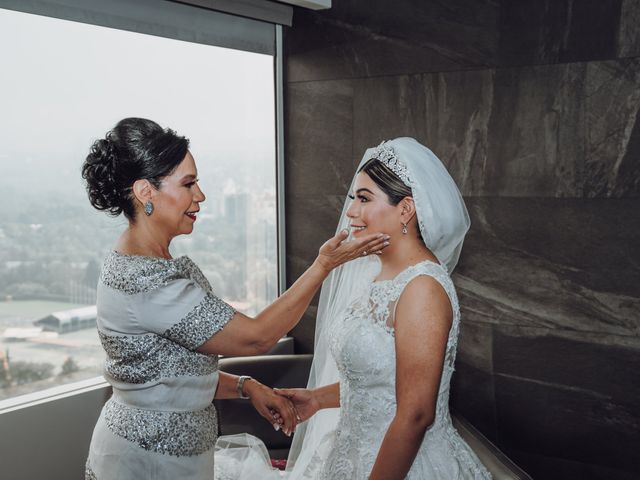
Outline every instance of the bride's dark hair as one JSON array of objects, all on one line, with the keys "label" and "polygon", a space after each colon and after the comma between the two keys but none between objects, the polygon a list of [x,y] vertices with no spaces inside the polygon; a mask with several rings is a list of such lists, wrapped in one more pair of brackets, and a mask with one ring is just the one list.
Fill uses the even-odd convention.
[{"label": "bride's dark hair", "polygon": [[154,187],[159,188],[163,177],[170,175],[182,161],[188,152],[189,140],[176,134],[172,129],[164,129],[154,122],[143,118],[125,118],[117,123],[115,127],[107,133],[105,137],[94,142],[82,167],[82,176],[86,183],[86,187],[90,202],[94,208],[108,212],[112,217],[123,213],[131,221],[135,220],[136,213],[132,188],[134,181],[141,179],[148,179]]},{"label": "bride's dark hair", "polygon": [[[411,188],[404,183],[395,173],[377,158],[370,158],[358,171],[358,173],[363,172],[367,174],[382,191],[386,194],[391,205],[398,205],[400,201],[406,197],[413,197]],[[420,229],[418,227],[418,237],[424,243]]]}]

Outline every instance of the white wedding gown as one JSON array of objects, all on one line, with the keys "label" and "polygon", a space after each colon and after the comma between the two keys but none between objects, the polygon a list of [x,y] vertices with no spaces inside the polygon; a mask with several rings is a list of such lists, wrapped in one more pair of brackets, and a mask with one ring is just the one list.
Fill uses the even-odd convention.
[{"label": "white wedding gown", "polygon": [[[418,275],[432,276],[441,284],[449,297],[454,314],[448,342],[437,403],[435,421],[427,431],[407,478],[411,480],[424,480],[487,479],[492,477],[452,425],[448,407],[451,376],[454,370],[460,316],[458,300],[453,283],[443,267],[430,261],[424,261],[405,270],[392,280],[372,282],[369,287],[329,328],[331,351],[338,367],[340,378],[340,414],[337,428],[325,436],[303,472],[290,475],[289,480],[367,480],[374,464],[383,439],[396,411],[395,380],[396,366],[394,328],[394,315],[396,303],[406,285]],[[220,472],[220,480],[251,478],[244,475]],[[224,451],[216,453],[217,468],[224,468],[225,462]],[[244,461],[244,467],[248,468],[250,462]],[[387,462],[395,461],[390,457]]]}]

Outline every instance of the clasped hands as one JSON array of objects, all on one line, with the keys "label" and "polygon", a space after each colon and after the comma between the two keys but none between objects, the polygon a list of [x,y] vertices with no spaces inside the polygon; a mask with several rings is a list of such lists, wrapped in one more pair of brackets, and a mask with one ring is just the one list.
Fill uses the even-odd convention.
[{"label": "clasped hands", "polygon": [[[298,424],[307,420],[320,409],[320,403],[313,390],[296,388],[292,389],[272,389],[250,378],[244,385],[244,391],[249,397],[256,411],[274,426],[276,430],[281,430],[289,437]],[[349,231],[346,229],[339,232],[321,246],[318,257],[314,263],[318,265],[327,273],[341,264],[359,257],[371,254],[380,254],[389,244],[390,236],[382,233],[370,234],[363,237],[347,241]]]},{"label": "clasped hands", "polygon": [[282,430],[285,435],[290,436],[295,430],[298,424],[307,420],[318,411],[319,405],[309,389],[272,389],[250,378],[245,384],[244,390],[257,412],[271,424],[275,430]]}]

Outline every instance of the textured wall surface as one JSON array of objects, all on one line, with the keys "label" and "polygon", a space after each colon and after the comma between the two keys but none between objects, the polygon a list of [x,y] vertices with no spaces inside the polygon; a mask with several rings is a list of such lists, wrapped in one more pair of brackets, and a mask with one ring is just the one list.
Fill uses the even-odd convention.
[{"label": "textured wall surface", "polygon": [[[309,265],[322,241],[332,235],[355,168],[366,148],[397,136],[412,136],[429,146],[444,162],[461,189],[473,220],[455,277],[464,313],[452,404],[536,478],[589,479],[637,479],[640,467],[636,452],[640,437],[640,240],[640,2],[636,0],[403,0],[392,3],[380,0],[344,0],[325,13],[296,10],[293,27],[286,32],[287,251],[289,280],[293,280]],[[301,352],[313,349],[315,307],[311,307],[294,333]]]}]

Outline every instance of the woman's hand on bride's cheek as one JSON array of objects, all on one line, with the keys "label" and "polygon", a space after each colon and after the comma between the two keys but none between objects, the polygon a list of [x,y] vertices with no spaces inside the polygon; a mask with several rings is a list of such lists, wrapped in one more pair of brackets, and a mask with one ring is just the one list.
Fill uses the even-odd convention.
[{"label": "woman's hand on bride's cheek", "polygon": [[273,425],[276,430],[282,430],[285,435],[290,436],[299,421],[297,420],[298,415],[294,406],[288,399],[278,395],[270,388],[252,379],[245,383],[245,391],[257,412]]},{"label": "woman's hand on bride's cheek", "polygon": [[298,421],[302,422],[307,420],[315,414],[320,409],[320,405],[310,389],[273,389],[276,393],[290,400],[294,405],[298,415]]},{"label": "woman's hand on bride's cheek", "polygon": [[379,254],[385,247],[389,245],[389,235],[381,233],[376,233],[367,235],[360,238],[355,238],[347,242],[348,230],[345,229],[339,232],[321,246],[317,260],[328,272],[340,265],[356,258],[373,254]]}]

